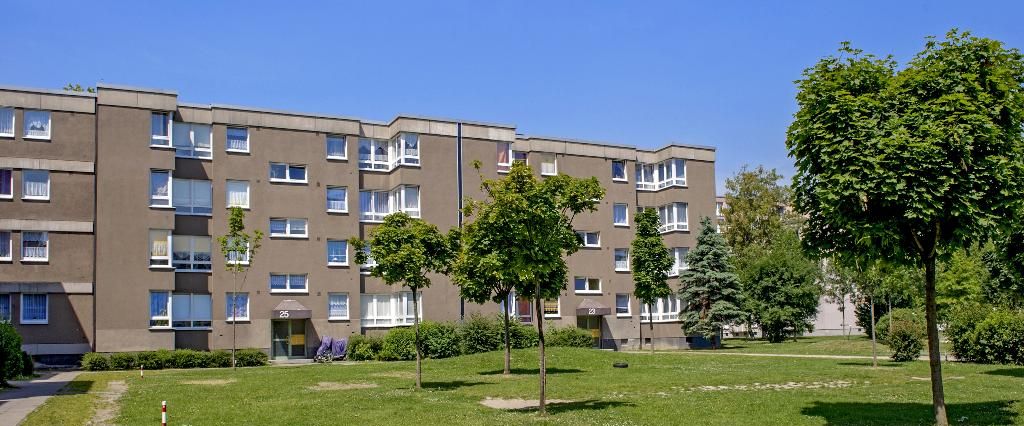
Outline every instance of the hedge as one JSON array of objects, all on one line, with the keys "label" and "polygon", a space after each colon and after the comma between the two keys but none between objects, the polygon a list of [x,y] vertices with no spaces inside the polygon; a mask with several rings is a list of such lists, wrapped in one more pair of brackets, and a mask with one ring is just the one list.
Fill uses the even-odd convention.
[{"label": "hedge", "polygon": [[924,313],[911,308],[898,308],[880,317],[876,323],[876,336],[878,340],[888,345],[887,340],[889,333],[890,322],[894,323],[900,321],[904,321],[913,329],[919,329],[924,337],[926,334],[926,319]]},{"label": "hedge", "polygon": [[[231,355],[229,351],[221,350],[208,352],[185,349],[177,350],[160,350],[156,351],[115,353],[108,355],[97,353],[86,353],[81,360],[82,368],[87,371],[130,370],[142,367],[149,370],[172,368],[186,369],[195,368],[222,368],[231,366]],[[264,352],[257,349],[238,349],[236,353],[236,362],[239,367],[261,366],[268,364],[269,358]]]},{"label": "hedge", "polygon": [[946,327],[945,333],[950,342],[953,354],[960,360],[981,363],[991,363],[1024,365],[1024,312],[1002,309],[994,310],[977,305],[973,306],[961,306],[954,308]]},{"label": "hedge", "polygon": [[6,383],[6,380],[11,380],[21,375],[23,367],[23,358],[21,352],[22,339],[10,322],[0,320],[0,384]]},{"label": "hedge", "polygon": [[575,327],[569,326],[564,327],[552,327],[546,336],[546,343],[550,346],[589,348],[593,347],[594,343],[593,337],[589,331]]}]

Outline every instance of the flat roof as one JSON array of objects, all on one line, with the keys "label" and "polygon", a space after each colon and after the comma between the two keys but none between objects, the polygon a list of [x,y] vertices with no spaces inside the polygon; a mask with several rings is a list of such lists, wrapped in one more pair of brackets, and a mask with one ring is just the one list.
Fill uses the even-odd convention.
[{"label": "flat roof", "polygon": [[65,96],[88,97],[96,97],[95,93],[71,91],[59,89],[45,89],[25,87],[4,85],[0,85],[0,90],[7,91],[11,91],[33,93],[48,94]]}]

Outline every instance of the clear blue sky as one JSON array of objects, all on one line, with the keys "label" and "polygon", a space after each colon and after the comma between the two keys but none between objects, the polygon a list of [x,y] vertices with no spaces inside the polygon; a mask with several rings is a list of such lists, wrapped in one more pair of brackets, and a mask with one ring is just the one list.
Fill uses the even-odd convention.
[{"label": "clear blue sky", "polygon": [[672,141],[718,147],[718,187],[744,163],[776,167],[789,178],[793,169],[784,147],[785,132],[795,108],[793,79],[845,39],[870,52],[895,55],[902,63],[922,47],[925,35],[941,35],[954,26],[1024,48],[1024,1],[825,1],[681,2],[441,1],[394,3],[380,1],[338,2],[306,5],[296,1],[219,4],[195,1],[138,1],[133,3],[20,1],[5,4],[4,52],[0,57],[0,84],[55,88],[67,82],[104,82],[177,90],[182,101],[232,104],[344,115],[384,121],[403,113],[515,124],[522,133],[658,147]]}]

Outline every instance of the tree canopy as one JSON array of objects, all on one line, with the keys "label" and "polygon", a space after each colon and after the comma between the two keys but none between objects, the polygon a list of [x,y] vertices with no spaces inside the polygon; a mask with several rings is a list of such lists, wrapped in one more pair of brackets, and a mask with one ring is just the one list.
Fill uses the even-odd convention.
[{"label": "tree canopy", "polygon": [[689,252],[686,259],[688,267],[680,276],[680,297],[684,302],[680,316],[682,321],[682,328],[687,335],[700,335],[712,341],[717,348],[719,342],[718,337],[724,325],[732,323],[742,318],[745,314],[740,307],[742,303],[742,289],[732,261],[732,256],[724,238],[716,229],[710,218],[705,217],[701,219],[701,228],[694,250]]},{"label": "tree canopy", "polygon": [[767,246],[777,231],[783,224],[783,213],[790,200],[790,191],[788,186],[780,184],[782,177],[775,169],[767,169],[760,165],[751,170],[745,164],[736,174],[726,180],[725,207],[722,212],[727,225],[724,232],[726,241],[738,253],[752,245]]},{"label": "tree canopy", "polygon": [[[668,283],[669,271],[675,262],[664,242],[659,231],[660,220],[656,209],[646,208],[635,215],[634,221],[635,227],[635,237],[631,244],[630,263],[634,286],[634,296],[641,305],[652,306],[658,299],[670,296],[673,292]],[[640,348],[643,346],[642,327],[640,327]],[[653,316],[648,319],[653,329]],[[653,351],[653,339],[651,345]]]},{"label": "tree canopy", "polygon": [[744,287],[745,309],[750,312],[754,322],[760,325],[763,336],[771,342],[781,342],[787,336],[813,330],[813,324],[821,294],[821,288],[817,281],[820,273],[817,263],[805,256],[796,232],[791,230],[781,230],[775,237],[768,248],[759,248],[753,247],[749,250],[756,253],[742,272],[741,280]]}]

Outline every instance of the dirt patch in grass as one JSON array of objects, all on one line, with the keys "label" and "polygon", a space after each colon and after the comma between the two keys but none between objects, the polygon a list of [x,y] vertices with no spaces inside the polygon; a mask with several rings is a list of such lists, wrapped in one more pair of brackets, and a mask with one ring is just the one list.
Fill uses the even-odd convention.
[{"label": "dirt patch in grass", "polygon": [[366,389],[375,388],[379,386],[374,383],[353,383],[331,382],[319,382],[317,385],[308,387],[307,389],[315,391],[328,391],[343,390]]},{"label": "dirt patch in grass", "polygon": [[181,384],[194,385],[204,385],[217,386],[231,384],[237,381],[234,379],[208,379],[204,380],[189,380],[180,382]]},{"label": "dirt patch in grass", "polygon": [[851,381],[837,380],[826,382],[792,382],[772,384],[770,383],[757,383],[742,385],[697,386],[686,389],[688,391],[708,392],[717,391],[762,391],[771,390],[778,391],[783,390],[806,389],[824,389],[847,388],[855,384]]},{"label": "dirt patch in grass", "polygon": [[111,425],[118,412],[117,400],[126,392],[127,388],[125,381],[109,381],[105,391],[98,392],[100,400],[90,424],[95,425]]},{"label": "dirt patch in grass", "polygon": [[415,379],[415,373],[408,371],[388,371],[386,372],[375,373],[371,376],[378,377],[396,378],[409,379]]},{"label": "dirt patch in grass", "polygon": [[[519,410],[537,408],[539,407],[539,400],[514,399],[492,398],[488,397],[479,403],[490,408],[508,410]],[[553,399],[545,401],[549,404],[569,403],[573,401]]]}]

